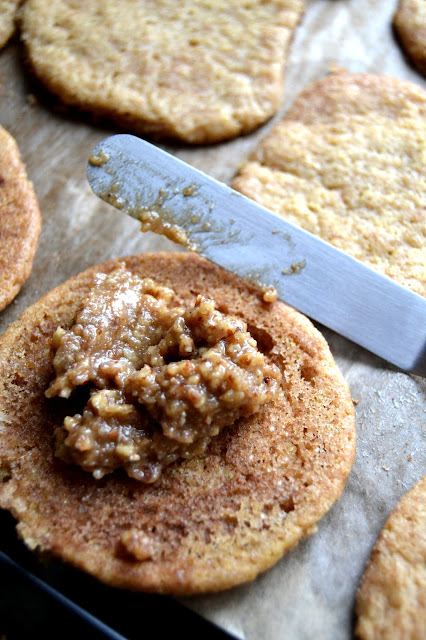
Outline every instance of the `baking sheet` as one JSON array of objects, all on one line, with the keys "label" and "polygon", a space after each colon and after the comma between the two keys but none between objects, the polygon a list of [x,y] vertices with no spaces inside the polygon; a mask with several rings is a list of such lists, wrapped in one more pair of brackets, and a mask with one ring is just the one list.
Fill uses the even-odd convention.
[{"label": "baking sheet", "polygon": [[[341,337],[321,327],[357,402],[357,453],[355,463],[342,497],[320,522],[316,533],[283,558],[277,565],[250,584],[220,594],[183,600],[184,604],[241,640],[310,639],[348,640],[353,634],[353,613],[356,589],[375,540],[388,515],[399,499],[426,471],[425,451],[426,429],[426,380],[400,372]],[[90,124],[79,115],[66,112],[32,80],[23,63],[20,42],[15,38],[0,54],[0,122],[17,140],[30,177],[34,183],[43,216],[43,228],[32,274],[15,301],[0,314],[0,333],[29,305],[50,289],[84,268],[108,258],[161,249],[184,250],[164,238],[139,232],[137,222],[100,201],[91,193],[85,175],[87,159],[96,144],[116,130]],[[363,71],[382,73],[409,80],[426,88],[426,82],[406,61],[392,34],[391,21],[397,2],[392,0],[308,0],[306,13],[293,41],[287,69],[284,102],[279,114],[253,134],[222,144],[201,148],[161,144],[165,149],[216,178],[229,184],[239,165],[281,115],[307,83],[320,78],[335,64],[354,72]]]}]

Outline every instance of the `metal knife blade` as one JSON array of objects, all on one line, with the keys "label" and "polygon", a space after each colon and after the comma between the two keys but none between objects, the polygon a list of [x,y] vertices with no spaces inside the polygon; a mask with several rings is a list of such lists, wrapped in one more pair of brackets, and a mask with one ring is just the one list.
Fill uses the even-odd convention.
[{"label": "metal knife blade", "polygon": [[144,230],[150,229],[162,233],[228,270],[262,286],[274,286],[281,299],[301,312],[405,371],[426,377],[426,299],[372,270],[357,260],[302,229],[285,221],[255,202],[155,146],[135,136],[122,134],[109,137],[97,145],[90,156],[87,171],[88,180],[95,194],[124,212],[140,220]]}]

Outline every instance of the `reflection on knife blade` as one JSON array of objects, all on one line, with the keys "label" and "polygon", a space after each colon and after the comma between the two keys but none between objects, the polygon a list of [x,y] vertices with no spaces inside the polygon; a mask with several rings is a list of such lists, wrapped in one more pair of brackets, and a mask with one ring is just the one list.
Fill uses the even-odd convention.
[{"label": "reflection on knife blade", "polygon": [[280,298],[314,320],[328,327],[406,371],[426,376],[426,300],[302,229],[285,221],[249,199],[147,142],[131,135],[115,135],[101,142],[93,152],[88,165],[87,175],[94,193],[117,208],[141,221],[142,230],[160,233],[194,251],[234,273],[263,287],[271,286],[276,289]]}]

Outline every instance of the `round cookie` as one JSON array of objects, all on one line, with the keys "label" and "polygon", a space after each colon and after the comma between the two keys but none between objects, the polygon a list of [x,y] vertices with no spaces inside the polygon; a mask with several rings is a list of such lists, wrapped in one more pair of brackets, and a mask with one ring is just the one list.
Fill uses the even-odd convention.
[{"label": "round cookie", "polygon": [[31,182],[28,180],[25,167],[22,161],[16,141],[5,129],[0,126],[0,310],[4,309],[17,294],[30,274],[41,230],[41,216],[36,196]]},{"label": "round cookie", "polygon": [[221,431],[202,456],[169,465],[155,483],[148,486],[117,471],[96,481],[92,475],[53,456],[53,431],[63,421],[63,399],[46,399],[45,392],[54,375],[52,336],[57,326],[69,327],[84,295],[90,290],[97,272],[110,272],[118,263],[114,259],[81,273],[49,293],[22,314],[0,339],[0,410],[3,420],[0,441],[1,476],[0,505],[16,516],[18,532],[30,548],[47,551],[115,586],[144,591],[183,595],[218,591],[251,580],[274,564],[286,551],[316,530],[316,523],[340,496],[353,463],[355,444],[354,408],[348,388],[323,337],[306,317],[280,302],[264,303],[263,291],[192,253],[158,253],[124,258],[127,269],[175,290],[174,304],[191,305],[199,293],[214,298],[220,311],[242,317],[268,361],[275,363],[283,373],[281,386],[274,401],[249,418],[243,418]]},{"label": "round cookie", "polygon": [[400,0],[395,12],[393,20],[393,24],[401,45],[414,65],[426,76],[426,3],[422,0]]},{"label": "round cookie", "polygon": [[300,226],[423,296],[426,292],[426,171],[424,150],[426,145],[426,92],[414,84],[384,76],[369,74],[353,74],[340,70],[305,88],[286,115],[261,142],[234,180],[232,186],[289,221]]},{"label": "round cookie", "polygon": [[293,32],[304,9],[304,0],[252,0],[242,3],[238,0],[163,1],[103,0],[91,4],[82,0],[29,0],[22,9],[21,30],[32,68],[45,85],[64,102],[109,119],[137,133],[158,137],[175,138],[191,143],[211,143],[251,131],[273,115],[281,104],[284,81],[285,55]]},{"label": "round cookie", "polygon": [[399,638],[406,640],[423,640],[426,635],[426,475],[401,499],[390,515],[379,536],[364,574],[357,596],[356,612],[358,617],[355,635],[363,640],[371,640],[377,638],[388,640]]},{"label": "round cookie", "polygon": [[0,48],[4,46],[15,31],[15,15],[21,0],[0,0]]}]

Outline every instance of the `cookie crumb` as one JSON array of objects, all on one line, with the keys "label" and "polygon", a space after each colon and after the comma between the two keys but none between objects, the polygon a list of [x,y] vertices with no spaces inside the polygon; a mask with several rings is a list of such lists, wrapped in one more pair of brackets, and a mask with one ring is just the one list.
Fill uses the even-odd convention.
[{"label": "cookie crumb", "polygon": [[269,286],[264,289],[263,296],[263,298],[264,302],[271,303],[275,302],[278,298],[278,294],[274,286]]}]

